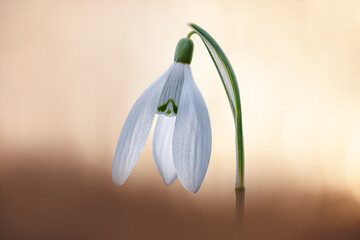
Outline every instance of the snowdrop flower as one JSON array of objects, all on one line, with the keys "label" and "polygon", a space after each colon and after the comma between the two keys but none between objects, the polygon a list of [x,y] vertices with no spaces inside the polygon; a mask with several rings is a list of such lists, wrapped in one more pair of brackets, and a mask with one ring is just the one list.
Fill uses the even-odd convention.
[{"label": "snowdrop flower", "polygon": [[175,53],[174,62],[166,72],[147,89],[138,99],[131,110],[125,122],[118,141],[113,162],[112,176],[115,184],[120,185],[126,181],[142,151],[148,138],[155,114],[159,115],[154,134],[153,145],[153,154],[156,165],[167,186],[178,179],[186,189],[194,193],[198,191],[203,181],[208,167],[211,151],[211,129],[208,111],[202,96],[194,81],[190,66],[193,50],[193,42],[188,37],[179,41]]}]

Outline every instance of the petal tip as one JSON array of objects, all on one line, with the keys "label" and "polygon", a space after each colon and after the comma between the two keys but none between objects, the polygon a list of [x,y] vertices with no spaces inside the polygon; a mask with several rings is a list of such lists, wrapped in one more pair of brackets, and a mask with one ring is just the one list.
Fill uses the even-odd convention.
[{"label": "petal tip", "polygon": [[125,181],[122,181],[118,178],[113,177],[113,182],[115,185],[119,185],[119,186],[123,184]]},{"label": "petal tip", "polygon": [[112,178],[115,185],[119,185],[119,186],[124,184],[127,179],[128,176],[125,177],[120,175],[121,174],[115,173],[113,171]]},{"label": "petal tip", "polygon": [[199,186],[195,186],[184,184],[183,183],[184,188],[189,191],[193,193],[194,194],[196,194],[199,190],[201,185]]},{"label": "petal tip", "polygon": [[170,186],[173,182],[177,180],[177,176],[174,177],[170,179],[167,179],[163,178],[163,181],[166,186]]}]

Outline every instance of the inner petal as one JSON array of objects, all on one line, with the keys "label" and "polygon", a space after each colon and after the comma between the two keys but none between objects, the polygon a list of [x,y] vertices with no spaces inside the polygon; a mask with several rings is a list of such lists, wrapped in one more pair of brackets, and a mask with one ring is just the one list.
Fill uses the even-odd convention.
[{"label": "inner petal", "polygon": [[170,74],[164,86],[161,94],[160,97],[157,109],[157,113],[160,114],[170,116],[176,116],[178,109],[184,81],[184,68],[185,64],[181,63],[175,63],[173,70]]},{"label": "inner petal", "polygon": [[168,117],[164,115],[159,115],[155,130],[153,144],[153,153],[155,162],[158,169],[163,178],[165,184],[168,185],[177,179],[177,175],[175,169],[173,161],[173,154],[172,149],[173,135],[176,117]]}]

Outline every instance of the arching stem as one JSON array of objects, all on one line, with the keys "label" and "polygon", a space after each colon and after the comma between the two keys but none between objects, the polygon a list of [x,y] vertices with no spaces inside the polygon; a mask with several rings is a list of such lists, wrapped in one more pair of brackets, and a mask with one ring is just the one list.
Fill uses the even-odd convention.
[{"label": "arching stem", "polygon": [[191,31],[187,36],[188,37],[185,37],[190,39],[192,35],[196,33],[195,31]]},{"label": "arching stem", "polygon": [[226,92],[233,115],[236,129],[235,133],[236,135],[236,181],[235,185],[236,201],[236,209],[235,214],[237,226],[237,239],[242,238],[243,240],[244,232],[244,221],[245,199],[245,187],[244,178],[245,174],[244,167],[244,151],[242,122],[242,118],[239,89],[235,74],[229,61],[224,52],[212,36],[199,26],[193,23],[188,23],[188,26],[195,30],[188,34],[188,39],[196,32],[204,43],[212,59],[219,74]]}]

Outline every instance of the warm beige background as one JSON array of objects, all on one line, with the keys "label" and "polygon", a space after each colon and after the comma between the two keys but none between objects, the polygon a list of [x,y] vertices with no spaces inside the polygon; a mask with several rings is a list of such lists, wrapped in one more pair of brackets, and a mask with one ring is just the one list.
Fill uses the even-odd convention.
[{"label": "warm beige background", "polygon": [[[350,208],[349,212],[359,212],[360,190],[360,0],[284,1],[279,0],[203,1],[39,1],[8,1],[0,0],[0,146],[2,185],[5,197],[13,188],[9,185],[6,189],[7,176],[14,180],[24,175],[17,170],[35,169],[43,181],[57,169],[63,169],[57,180],[68,179],[67,173],[73,171],[84,183],[95,184],[100,181],[115,194],[122,191],[154,189],[177,209],[186,203],[206,213],[210,209],[221,209],[231,216],[234,200],[235,156],[233,120],[221,82],[204,46],[198,37],[194,35],[195,49],[192,65],[194,77],[207,103],[211,119],[213,135],[213,150],[208,172],[200,191],[195,195],[186,192],[178,182],[168,188],[164,186],[152,160],[151,136],[135,168],[125,185],[118,188],[111,185],[111,165],[117,139],[127,115],[138,95],[170,66],[177,41],[189,32],[186,22],[192,21],[206,29],[218,42],[227,54],[237,75],[241,94],[245,137],[247,202],[250,206],[261,194],[286,193],[292,190],[291,199],[296,199],[306,194],[313,196],[314,205],[310,212],[322,207],[321,200],[325,192],[334,192],[353,200],[356,208]],[[300,207],[295,200],[294,207]]]}]

